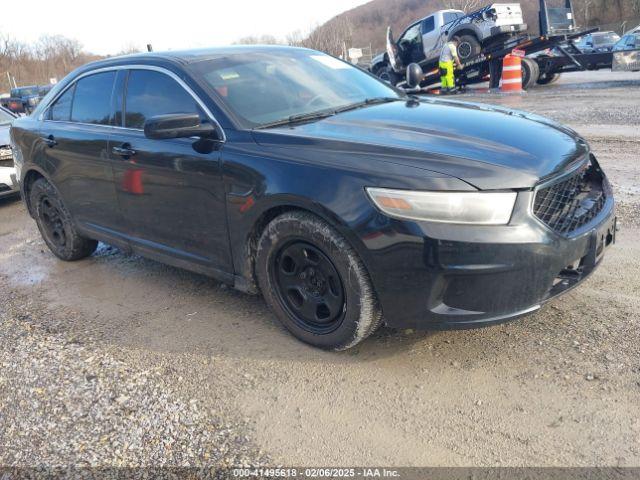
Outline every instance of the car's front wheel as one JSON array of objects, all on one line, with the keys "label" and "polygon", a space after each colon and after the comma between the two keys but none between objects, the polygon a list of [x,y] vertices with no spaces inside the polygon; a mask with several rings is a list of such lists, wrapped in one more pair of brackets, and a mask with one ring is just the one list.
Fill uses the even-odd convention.
[{"label": "car's front wheel", "polygon": [[482,47],[480,43],[477,38],[471,35],[463,35],[459,37],[455,37],[458,41],[458,55],[461,61],[464,62],[469,60],[479,55],[482,51]]},{"label": "car's front wheel", "polygon": [[89,256],[96,250],[98,242],[79,235],[76,230],[71,217],[58,194],[51,184],[43,177],[34,182],[30,189],[29,196],[30,204],[39,230],[45,242],[54,255],[65,261],[75,261]]},{"label": "car's front wheel", "polygon": [[357,253],[335,229],[319,218],[307,212],[294,211],[284,214],[276,218],[267,226],[258,243],[256,262],[256,274],[260,288],[266,301],[286,328],[300,340],[317,347],[330,350],[345,350],[358,344],[376,330],[381,325],[382,315],[366,269]]},{"label": "car's front wheel", "polygon": [[375,74],[382,80],[394,86],[398,84],[401,80],[400,76],[396,73],[390,65],[386,64],[376,70]]}]

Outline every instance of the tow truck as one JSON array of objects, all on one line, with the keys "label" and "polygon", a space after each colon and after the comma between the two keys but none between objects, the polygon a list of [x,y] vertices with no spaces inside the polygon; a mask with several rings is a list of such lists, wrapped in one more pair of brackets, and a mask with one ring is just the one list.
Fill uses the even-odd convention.
[{"label": "tow truck", "polygon": [[[489,81],[492,64],[503,61],[504,57],[515,52],[522,57],[523,89],[529,89],[537,85],[546,85],[557,81],[561,74],[570,72],[605,69],[611,69],[614,63],[614,57],[618,52],[582,53],[574,42],[585,35],[599,31],[598,27],[580,31],[576,26],[572,0],[564,0],[564,6],[549,7],[546,0],[539,0],[540,35],[523,34],[517,32],[501,37],[500,41],[483,46],[479,54],[462,62],[464,67],[456,73],[456,80],[459,86],[463,86]],[[387,49],[391,64],[395,63],[394,71],[398,76],[397,85],[406,84],[406,74],[401,71],[405,68],[400,57],[393,55],[399,51],[391,45]],[[427,70],[422,66],[423,76],[420,87],[426,89],[431,88],[441,80],[438,67]]]}]

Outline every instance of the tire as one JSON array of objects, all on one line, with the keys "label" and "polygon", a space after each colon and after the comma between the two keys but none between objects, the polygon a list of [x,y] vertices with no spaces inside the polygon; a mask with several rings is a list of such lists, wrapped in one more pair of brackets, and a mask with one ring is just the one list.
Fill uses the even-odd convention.
[{"label": "tire", "polygon": [[378,329],[382,322],[382,313],[365,267],[357,253],[335,229],[316,216],[306,212],[295,211],[283,214],[272,221],[266,228],[258,242],[256,258],[256,275],[260,289],[266,301],[285,328],[301,341],[325,350],[342,351],[357,345]]},{"label": "tire", "polygon": [[524,57],[521,62],[522,68],[522,86],[524,90],[528,90],[534,87],[537,83],[540,77],[540,70],[538,64],[534,60]]},{"label": "tire", "polygon": [[476,37],[471,35],[463,35],[459,37],[454,37],[459,41],[458,50],[458,55],[462,63],[477,56],[481,53],[482,48],[480,43]]},{"label": "tire", "polygon": [[557,73],[554,73],[550,74],[544,74],[540,76],[537,82],[540,85],[549,85],[555,83],[561,78],[561,74]]},{"label": "tire", "polygon": [[76,261],[88,257],[96,250],[98,242],[81,236],[77,232],[71,216],[53,186],[45,178],[40,178],[32,184],[29,194],[30,202],[38,228],[47,246],[55,256],[65,261]]},{"label": "tire", "polygon": [[380,79],[394,86],[396,86],[401,80],[400,76],[396,73],[390,65],[387,64],[377,69],[376,74]]}]

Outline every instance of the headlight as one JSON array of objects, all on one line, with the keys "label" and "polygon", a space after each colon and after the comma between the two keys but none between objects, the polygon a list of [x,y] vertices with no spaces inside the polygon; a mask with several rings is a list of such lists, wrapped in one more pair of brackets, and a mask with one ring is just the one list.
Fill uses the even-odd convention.
[{"label": "headlight", "polygon": [[482,225],[507,225],[511,218],[517,196],[517,192],[447,192],[395,190],[376,188],[367,188],[366,191],[376,206],[383,212],[392,217],[422,221],[444,223]]}]

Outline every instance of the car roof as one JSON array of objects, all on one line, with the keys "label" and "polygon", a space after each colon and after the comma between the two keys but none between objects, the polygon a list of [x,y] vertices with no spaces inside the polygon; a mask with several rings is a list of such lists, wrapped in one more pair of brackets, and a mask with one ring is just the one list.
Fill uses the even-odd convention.
[{"label": "car roof", "polygon": [[170,51],[148,52],[125,55],[123,56],[113,57],[88,64],[93,68],[112,65],[120,63],[131,63],[136,60],[145,61],[156,61],[160,60],[171,61],[177,63],[186,64],[236,55],[240,55],[250,53],[280,53],[290,51],[314,51],[310,49],[280,45],[234,45],[222,47]]}]

